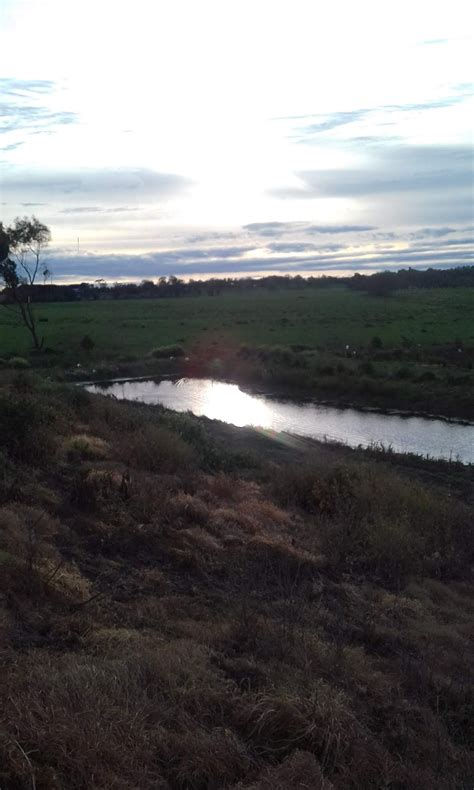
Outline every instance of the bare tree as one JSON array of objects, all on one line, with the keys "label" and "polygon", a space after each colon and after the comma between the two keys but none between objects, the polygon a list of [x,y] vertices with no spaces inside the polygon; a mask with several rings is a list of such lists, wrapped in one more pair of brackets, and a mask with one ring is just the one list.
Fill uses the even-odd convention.
[{"label": "bare tree", "polygon": [[44,280],[51,274],[43,257],[44,251],[50,240],[51,234],[48,227],[33,216],[31,217],[16,218],[12,226],[4,227],[0,222],[0,277],[4,280],[7,300],[4,304],[15,305],[20,313],[23,323],[30,333],[36,350],[40,350],[44,341],[38,337],[35,317],[32,305],[34,286],[38,276],[42,276]]}]

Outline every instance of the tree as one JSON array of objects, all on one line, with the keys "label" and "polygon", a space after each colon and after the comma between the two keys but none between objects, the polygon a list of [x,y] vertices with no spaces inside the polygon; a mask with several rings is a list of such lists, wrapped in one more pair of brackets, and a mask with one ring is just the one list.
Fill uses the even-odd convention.
[{"label": "tree", "polygon": [[3,227],[3,223],[0,223],[0,265],[2,265],[4,261],[8,258],[9,252],[9,239],[7,234]]},{"label": "tree", "polygon": [[20,313],[23,323],[30,333],[36,350],[40,350],[44,341],[38,337],[32,303],[35,283],[40,274],[44,280],[51,274],[42,255],[52,236],[48,227],[33,216],[31,217],[16,218],[12,226],[4,227],[0,222],[0,276],[5,284],[7,303],[16,305]]}]

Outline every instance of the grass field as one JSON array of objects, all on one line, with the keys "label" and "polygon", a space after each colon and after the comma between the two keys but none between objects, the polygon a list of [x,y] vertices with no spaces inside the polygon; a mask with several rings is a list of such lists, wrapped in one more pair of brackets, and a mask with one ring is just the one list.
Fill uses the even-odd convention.
[{"label": "grass field", "polygon": [[[7,368],[11,357],[29,357],[32,366],[45,367],[55,376],[106,377],[117,375],[160,375],[167,370],[183,376],[210,375],[298,397],[309,397],[344,405],[352,404],[383,409],[392,408],[474,419],[474,289],[462,288],[403,291],[382,299],[342,288],[295,290],[153,300],[80,302],[37,305],[36,313],[46,353],[32,355],[28,335],[10,308],[0,312],[0,357]],[[170,357],[168,347],[177,345],[190,362],[155,360],[152,351],[165,348],[159,357]],[[80,344],[86,334],[93,342],[93,348],[85,351]]]},{"label": "grass field", "polygon": [[[228,340],[255,345],[291,345],[300,344],[332,350],[342,349],[347,344],[354,346],[367,346],[376,335],[386,347],[401,345],[404,341],[425,346],[450,343],[461,340],[467,345],[474,345],[474,289],[451,289],[404,291],[387,298],[378,298],[340,288],[295,291],[177,298],[173,299],[66,303],[38,305],[36,311],[40,329],[47,346],[59,352],[64,362],[69,362],[80,353],[80,340],[87,333],[97,345],[91,355],[95,359],[113,359],[130,355],[145,355],[156,346],[181,342],[186,348],[198,341]],[[0,357],[8,354],[27,355],[30,347],[29,337],[11,310],[4,309],[0,314]]]}]

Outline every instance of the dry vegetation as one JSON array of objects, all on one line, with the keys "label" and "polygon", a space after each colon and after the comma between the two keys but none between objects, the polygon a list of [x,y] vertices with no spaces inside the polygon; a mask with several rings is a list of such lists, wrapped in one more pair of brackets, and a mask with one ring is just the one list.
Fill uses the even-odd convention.
[{"label": "dry vegetation", "polygon": [[420,790],[470,788],[474,779],[473,740],[474,703],[472,682],[474,597],[472,582],[472,490],[465,472],[461,484],[437,485],[392,459],[390,465],[367,454],[317,450],[284,463],[265,458],[253,461],[216,443],[202,421],[42,384],[23,371],[0,394],[0,784],[1,790],[115,788],[202,790],[258,790],[380,788]]}]

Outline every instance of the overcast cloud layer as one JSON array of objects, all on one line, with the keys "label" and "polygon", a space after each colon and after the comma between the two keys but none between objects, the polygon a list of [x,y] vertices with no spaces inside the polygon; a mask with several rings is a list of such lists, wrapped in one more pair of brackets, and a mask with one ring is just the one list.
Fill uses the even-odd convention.
[{"label": "overcast cloud layer", "polygon": [[174,274],[185,277],[273,272],[340,273],[406,266],[452,266],[471,263],[473,226],[472,73],[470,6],[465,0],[387,4],[366,0],[356,3],[340,0],[323,7],[312,0],[241,2],[166,0],[160,3],[93,0],[4,0],[0,14],[0,155],[0,218],[9,223],[16,215],[35,214],[52,228],[53,243],[48,254],[55,281],[104,278],[118,280]]}]

